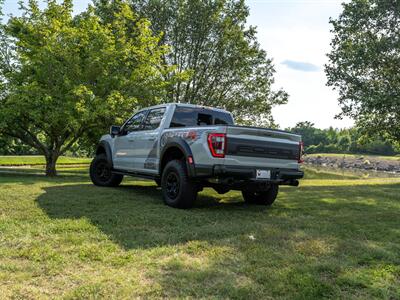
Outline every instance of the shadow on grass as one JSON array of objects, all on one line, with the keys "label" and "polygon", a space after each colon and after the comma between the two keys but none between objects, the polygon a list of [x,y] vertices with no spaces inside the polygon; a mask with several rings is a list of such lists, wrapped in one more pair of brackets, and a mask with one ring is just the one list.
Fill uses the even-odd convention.
[{"label": "shadow on grass", "polygon": [[102,188],[87,184],[81,184],[45,187],[45,192],[37,200],[38,204],[51,218],[64,219],[86,218],[116,242],[125,248],[143,248],[163,245],[184,243],[191,240],[216,240],[246,234],[274,226],[282,227],[288,232],[299,230],[305,230],[317,236],[328,235],[344,238],[357,234],[363,234],[378,241],[385,240],[384,231],[399,227],[399,201],[395,201],[400,189],[398,184],[373,186],[304,187],[298,189],[290,188],[283,189],[273,207],[253,206],[244,204],[239,193],[217,196],[209,191],[200,193],[195,208],[188,210],[174,209],[164,205],[161,198],[161,190],[155,186],[144,182],[135,182],[135,185],[125,185],[115,188]]},{"label": "shadow on grass", "polygon": [[79,184],[44,188],[45,192],[37,200],[38,204],[51,218],[66,219],[86,218],[100,229],[114,241],[127,249],[134,248],[145,248],[169,244],[177,244],[196,239],[205,239],[209,240],[222,238],[230,232],[230,225],[236,225],[239,217],[268,213],[268,208],[260,206],[246,206],[239,197],[233,197],[229,203],[220,203],[217,198],[209,195],[199,195],[198,200],[195,207],[189,210],[174,209],[167,206],[162,202],[161,190],[154,185],[148,185],[147,181],[135,185],[125,185],[115,188],[103,188],[94,186],[90,184]]}]

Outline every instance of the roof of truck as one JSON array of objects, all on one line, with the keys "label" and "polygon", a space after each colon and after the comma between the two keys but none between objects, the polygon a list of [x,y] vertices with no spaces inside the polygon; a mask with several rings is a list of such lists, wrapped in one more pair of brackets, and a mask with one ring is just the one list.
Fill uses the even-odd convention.
[{"label": "roof of truck", "polygon": [[203,105],[199,105],[187,103],[178,103],[172,102],[174,103],[165,103],[141,109],[142,110],[152,109],[161,107],[177,105],[175,106],[181,106],[197,108],[201,108],[214,110],[223,112],[230,113],[230,112],[224,109],[207,106]]}]

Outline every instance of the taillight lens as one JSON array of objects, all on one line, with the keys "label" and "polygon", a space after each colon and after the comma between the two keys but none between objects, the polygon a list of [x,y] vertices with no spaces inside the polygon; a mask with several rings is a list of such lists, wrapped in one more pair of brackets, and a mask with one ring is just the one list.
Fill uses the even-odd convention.
[{"label": "taillight lens", "polygon": [[304,150],[304,144],[303,142],[299,142],[299,154],[298,163],[302,163],[304,162],[303,158]]},{"label": "taillight lens", "polygon": [[226,144],[226,135],[222,133],[210,133],[208,136],[208,145],[211,153],[213,157],[224,158],[225,154]]}]

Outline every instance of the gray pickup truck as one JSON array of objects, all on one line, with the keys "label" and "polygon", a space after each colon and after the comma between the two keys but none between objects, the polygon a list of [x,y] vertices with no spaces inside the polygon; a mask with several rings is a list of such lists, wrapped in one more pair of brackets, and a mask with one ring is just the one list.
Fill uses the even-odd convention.
[{"label": "gray pickup truck", "polygon": [[234,125],[232,114],[224,110],[188,104],[172,103],[145,108],[137,112],[121,126],[111,126],[110,133],[102,137],[96,151],[96,155],[90,166],[90,176],[93,183],[99,186],[116,186],[120,184],[124,175],[153,179],[161,186],[164,202],[168,205],[179,208],[188,208],[192,206],[199,192],[205,187],[211,187],[221,194],[234,190],[241,190],[246,203],[271,205],[277,197],[279,185],[297,186],[304,173],[299,168],[302,158],[303,146],[300,136],[284,131]]}]

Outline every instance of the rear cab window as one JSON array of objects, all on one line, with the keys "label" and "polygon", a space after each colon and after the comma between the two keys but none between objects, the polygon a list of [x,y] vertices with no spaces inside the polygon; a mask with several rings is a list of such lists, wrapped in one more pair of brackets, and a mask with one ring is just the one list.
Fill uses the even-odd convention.
[{"label": "rear cab window", "polygon": [[175,110],[170,124],[170,128],[179,127],[194,127],[198,126],[221,125],[233,125],[234,123],[231,114],[221,111],[198,107],[193,107],[177,106]]},{"label": "rear cab window", "polygon": [[165,107],[161,107],[163,108],[158,108],[150,110],[143,125],[143,130],[154,130],[158,128],[161,122],[165,112]]}]

